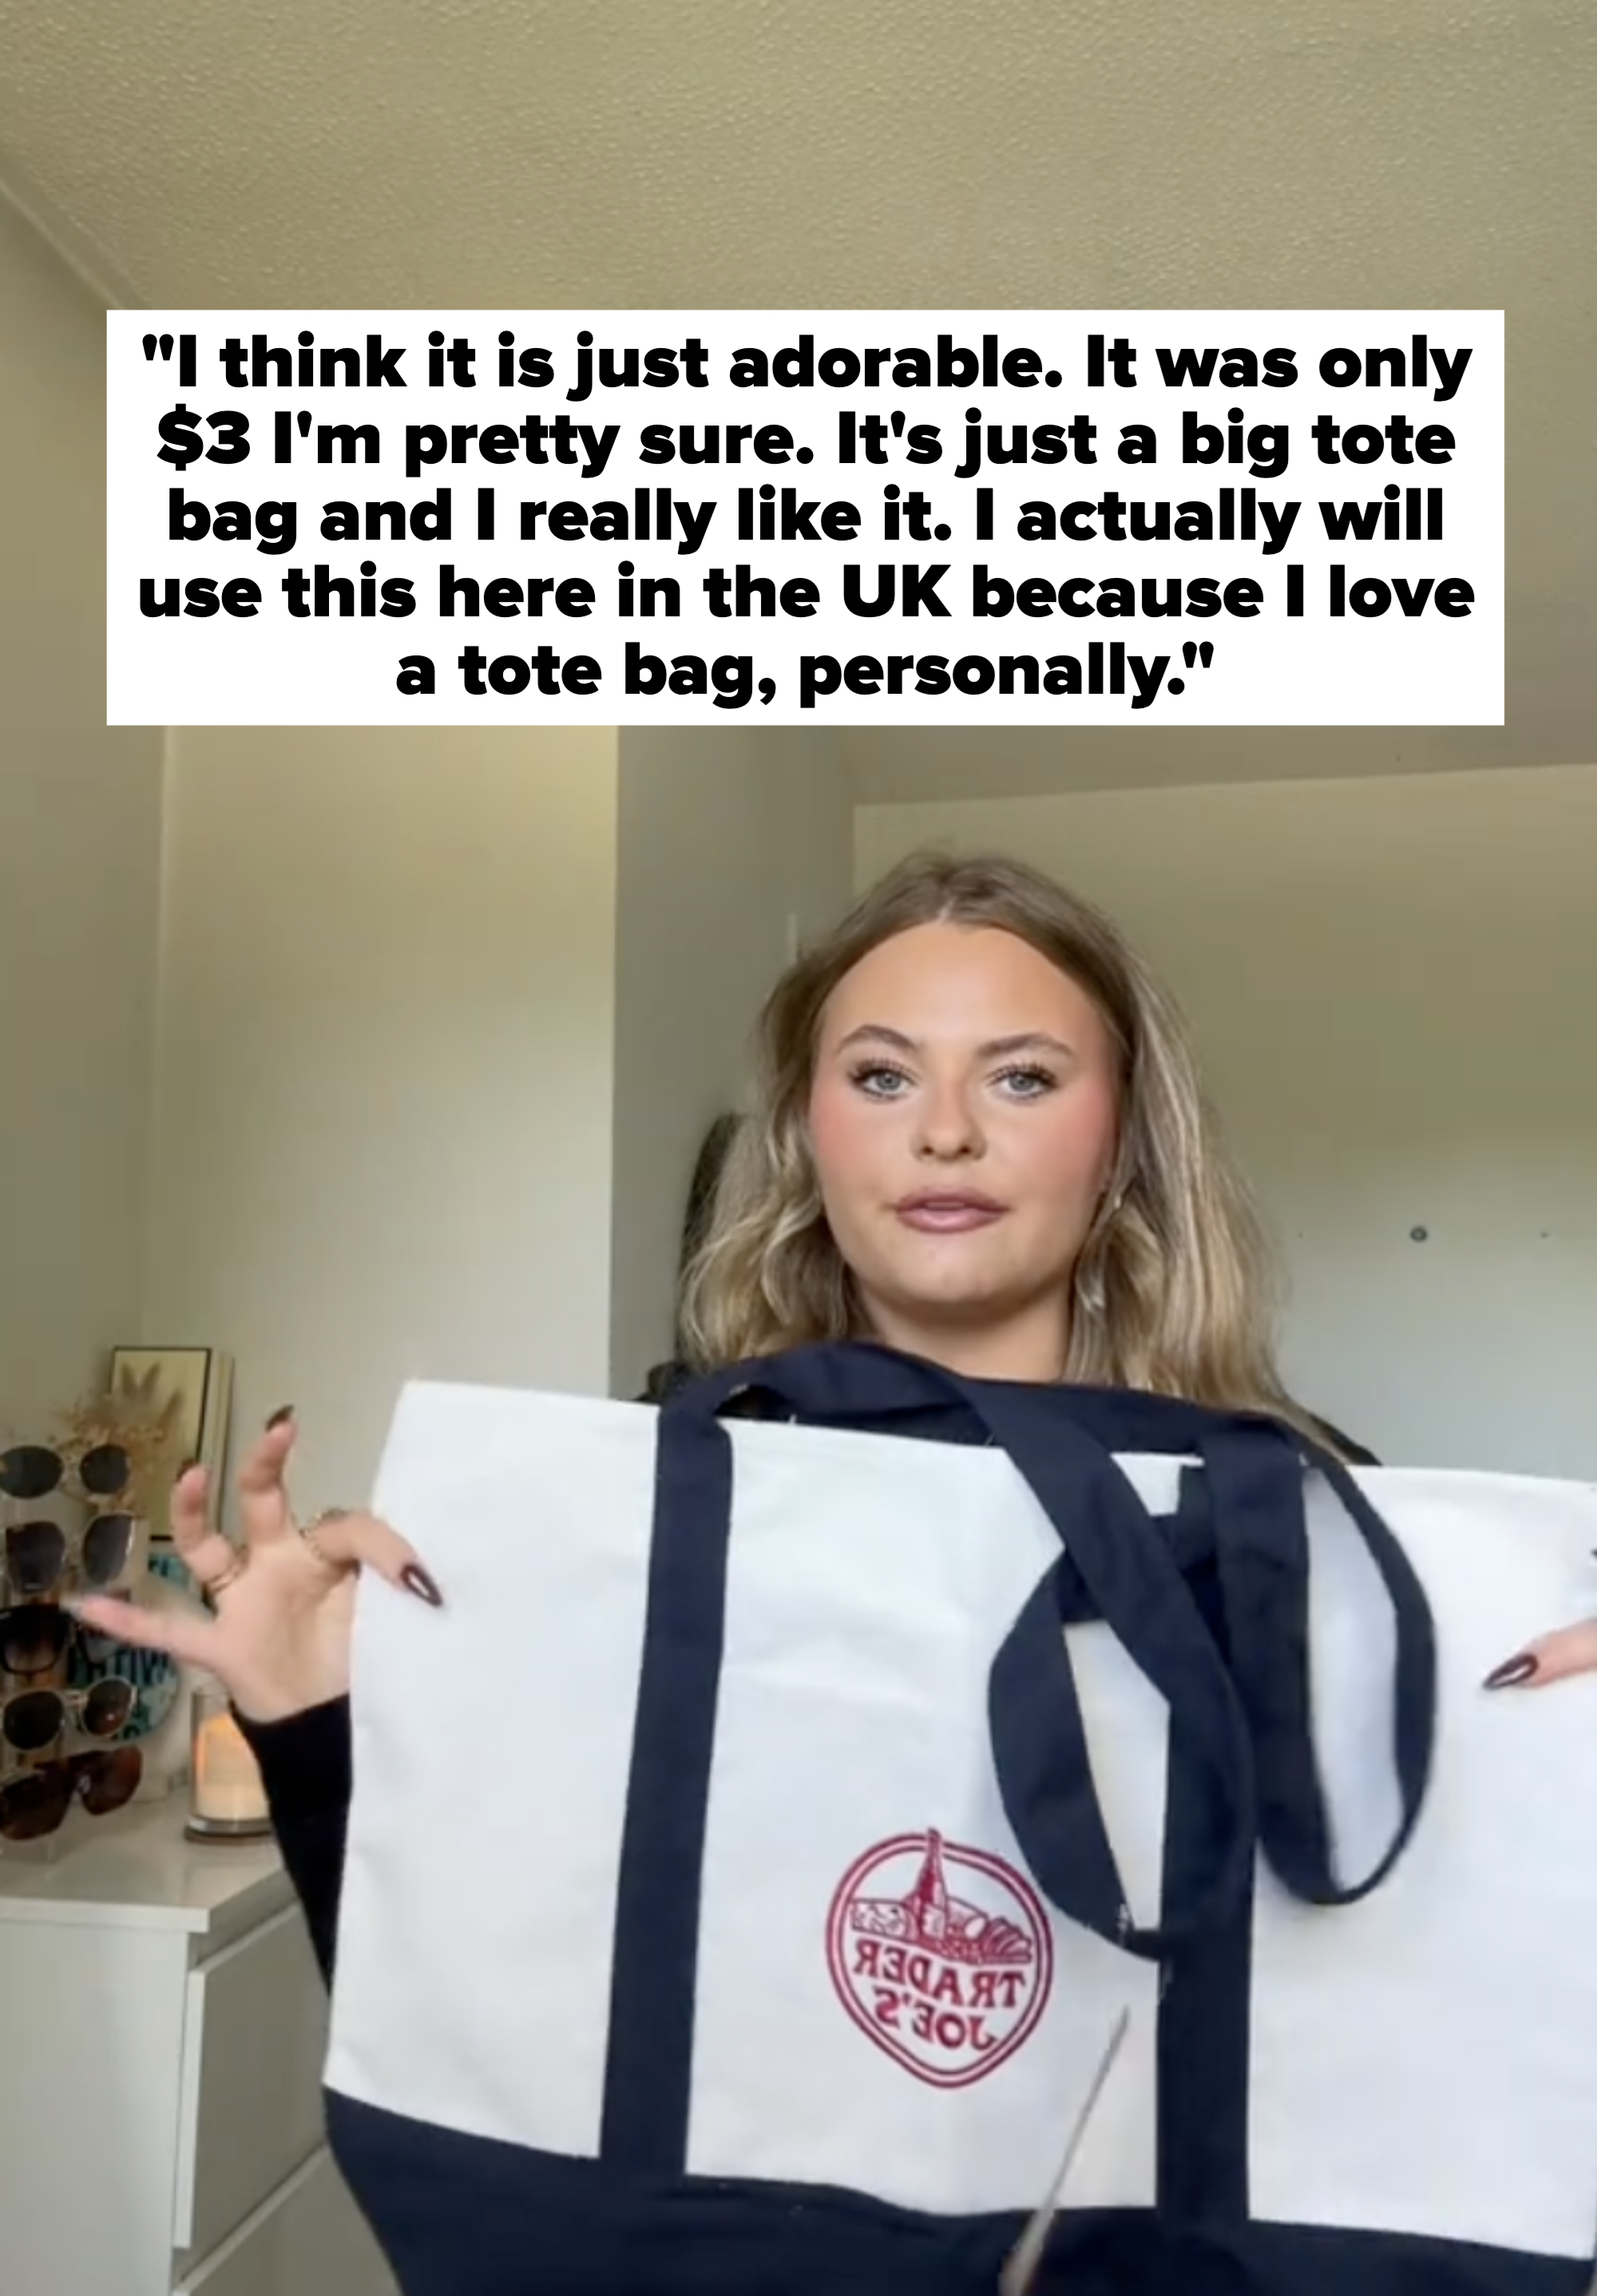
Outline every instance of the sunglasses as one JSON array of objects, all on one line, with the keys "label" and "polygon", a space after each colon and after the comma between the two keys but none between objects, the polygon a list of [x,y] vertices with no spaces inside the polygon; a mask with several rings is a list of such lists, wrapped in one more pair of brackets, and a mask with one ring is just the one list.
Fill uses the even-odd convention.
[{"label": "sunglasses", "polygon": [[128,1725],[136,1693],[136,1685],[125,1678],[108,1676],[84,1691],[63,1692],[54,1689],[23,1689],[0,1703],[0,1735],[21,1753],[39,1752],[52,1744],[75,1718],[83,1733],[100,1739],[114,1736]]},{"label": "sunglasses", "polygon": [[54,1833],[61,1826],[76,1795],[91,1816],[107,1815],[128,1804],[142,1780],[142,1751],[136,1745],[80,1752],[58,1761],[20,1771],[0,1785],[0,1837],[14,1841],[37,1840]]},{"label": "sunglasses", "polygon": [[70,1612],[45,1602],[0,1608],[0,1671],[25,1677],[50,1673],[63,1661],[73,1641],[76,1623]]},{"label": "sunglasses", "polygon": [[[93,1588],[111,1587],[127,1571],[137,1528],[133,1513],[114,1507],[132,1480],[129,1454],[119,1444],[105,1443],[90,1447],[77,1463],[77,1482],[95,1512],[81,1536],[77,1559],[79,1574]],[[65,1531],[45,1518],[9,1526],[5,1534],[6,1574],[13,1598],[33,1600],[53,1591],[66,1573],[70,1550]],[[37,1502],[66,1486],[69,1464],[62,1454],[45,1446],[21,1445],[0,1453],[0,1494],[17,1502]]]},{"label": "sunglasses", "polygon": [[[71,1547],[61,1526],[46,1519],[7,1527],[5,1533],[5,1570],[12,1595],[21,1600],[35,1600],[52,1592],[65,1576]],[[131,1556],[136,1528],[136,1519],[127,1513],[108,1513],[97,1515],[86,1526],[76,1557],[78,1574],[94,1589],[111,1587],[125,1574]]]},{"label": "sunglasses", "polygon": [[[55,1449],[37,1445],[19,1445],[0,1453],[0,1493],[17,1501],[36,1501],[50,1495],[67,1482],[68,1461]],[[124,1493],[133,1476],[129,1454],[119,1445],[106,1442],[86,1450],[78,1463],[77,1476],[82,1493],[92,1501],[119,1498]]]}]

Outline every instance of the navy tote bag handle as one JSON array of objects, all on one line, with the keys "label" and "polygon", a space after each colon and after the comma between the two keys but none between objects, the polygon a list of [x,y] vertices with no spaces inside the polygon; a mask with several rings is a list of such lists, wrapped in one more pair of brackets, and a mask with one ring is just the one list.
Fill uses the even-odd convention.
[{"label": "navy tote bag handle", "polygon": [[[1255,1757],[1260,1845],[1281,1883],[1304,1902],[1327,1906],[1351,1904],[1378,1887],[1401,1856],[1418,1822],[1430,1774],[1436,1727],[1436,1652],[1433,1619],[1421,1584],[1401,1546],[1344,1464],[1328,1450],[1274,1421],[1238,1415],[1219,1419],[1200,1433],[1198,1447],[1207,1480],[1216,1565],[1233,1677],[1246,1710]],[[1382,1582],[1396,1628],[1391,1744],[1399,1792],[1399,1816],[1385,1849],[1364,1876],[1349,1882],[1335,1873],[1329,1817],[1314,1753],[1308,1647],[1309,1560],[1305,1489],[1305,1466],[1318,1468],[1353,1523]]]},{"label": "navy tote bag handle", "polygon": [[[1252,1753],[1257,1844],[1281,1883],[1299,1900],[1325,1907],[1349,1905],[1376,1889],[1401,1856],[1417,1825],[1430,1774],[1436,1720],[1434,1622],[1421,1585],[1401,1546],[1341,1461],[1280,1421],[1173,1406],[1163,1434],[1143,1425],[1115,1443],[1120,1450],[1175,1449],[1198,1457],[1203,1539],[1185,1541],[1187,1562],[1214,1554],[1230,1673],[1244,1710]],[[1368,1873],[1350,1880],[1336,1873],[1330,1823],[1314,1748],[1309,1655],[1309,1550],[1305,1510],[1305,1468],[1323,1473],[1377,1568],[1396,1628],[1390,1734],[1400,1808],[1390,1837]],[[1085,1786],[1087,1757],[1074,1683],[1059,1655],[1063,1626],[1101,1615],[1077,1554],[1082,1513],[1078,1501],[1065,1554],[1036,1588],[994,1662],[991,1703],[995,1759],[1010,1823],[1044,1886],[1072,1850],[1059,1814]],[[1179,1712],[1172,1708],[1172,1741],[1189,1752]],[[1141,1505],[1116,1469],[1124,1492],[1120,1514]],[[1114,1398],[1091,1397],[1095,1418]],[[1198,1837],[1213,1829],[1213,1813],[1205,1813]]]},{"label": "navy tote bag handle", "polygon": [[687,1389],[663,1409],[661,1451],[679,1458],[687,1444],[727,1443],[718,1415],[737,1395],[765,1393],[821,1424],[956,1405],[1010,1458],[1059,1535],[1096,1613],[1107,1623],[1164,1699],[1207,1803],[1207,1856],[1195,1865],[1181,1898],[1165,1904],[1157,1927],[1135,1923],[1091,1780],[1084,1724],[1051,1572],[1025,1606],[993,1668],[989,1702],[1000,1793],[1021,1849],[1043,1891],[1071,1918],[1140,1957],[1155,1958],[1226,1917],[1247,1888],[1258,1834],[1248,1722],[1237,1689],[1162,1535],[1106,1447],[1072,1418],[1072,1390],[969,1382],[939,1366],[864,1343],[804,1349],[716,1372]]}]

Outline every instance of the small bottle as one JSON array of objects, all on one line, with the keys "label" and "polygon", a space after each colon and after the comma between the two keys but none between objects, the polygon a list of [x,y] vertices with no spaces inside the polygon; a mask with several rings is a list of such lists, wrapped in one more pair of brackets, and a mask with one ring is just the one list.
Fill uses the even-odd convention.
[{"label": "small bottle", "polygon": [[928,1833],[926,1850],[922,1867],[908,1899],[914,1932],[921,1942],[941,1942],[950,1932],[950,1906],[943,1858],[943,1845],[940,1834],[934,1830]]}]

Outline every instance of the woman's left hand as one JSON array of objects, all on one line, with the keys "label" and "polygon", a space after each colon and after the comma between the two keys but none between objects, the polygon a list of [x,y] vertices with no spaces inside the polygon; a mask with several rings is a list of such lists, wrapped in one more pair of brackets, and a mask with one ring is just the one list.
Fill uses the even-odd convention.
[{"label": "woman's left hand", "polygon": [[1507,1660],[1486,1677],[1486,1688],[1543,1688],[1570,1676],[1597,1669],[1597,1617],[1540,1636]]}]

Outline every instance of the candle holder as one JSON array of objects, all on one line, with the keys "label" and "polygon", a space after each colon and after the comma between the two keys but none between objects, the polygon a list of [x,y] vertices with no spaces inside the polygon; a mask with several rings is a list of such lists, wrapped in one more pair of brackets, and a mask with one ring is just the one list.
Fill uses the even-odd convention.
[{"label": "candle holder", "polygon": [[271,1820],[258,1764],[231,1711],[229,1702],[221,1690],[197,1686],[192,1701],[190,1813],[184,1831],[193,1840],[239,1840],[260,1838],[271,1833]]}]

